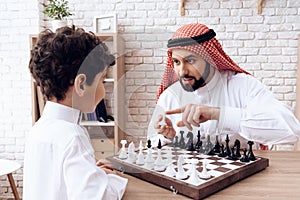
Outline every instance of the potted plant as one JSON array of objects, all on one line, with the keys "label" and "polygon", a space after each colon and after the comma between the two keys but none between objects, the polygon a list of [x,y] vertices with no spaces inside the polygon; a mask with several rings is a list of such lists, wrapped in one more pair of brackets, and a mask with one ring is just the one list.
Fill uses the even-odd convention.
[{"label": "potted plant", "polygon": [[45,11],[44,11],[47,16],[53,19],[52,24],[52,29],[55,30],[60,27],[68,25],[67,24],[66,17],[73,15],[70,13],[68,5],[68,0],[48,0],[48,4],[44,4],[45,8]]}]

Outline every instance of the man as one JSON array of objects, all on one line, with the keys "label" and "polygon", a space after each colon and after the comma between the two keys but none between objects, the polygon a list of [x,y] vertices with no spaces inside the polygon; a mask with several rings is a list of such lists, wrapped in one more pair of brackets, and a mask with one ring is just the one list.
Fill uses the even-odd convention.
[{"label": "man", "polygon": [[32,128],[26,142],[24,165],[24,177],[23,200],[37,200],[78,199],[82,200],[103,199],[122,199],[128,180],[117,175],[115,171],[111,170],[109,162],[105,160],[95,161],[93,149],[86,129],[78,124],[81,112],[93,112],[97,104],[104,98],[105,90],[103,82],[106,76],[107,68],[114,64],[114,57],[109,53],[106,45],[97,38],[94,34],[86,32],[82,29],[65,27],[58,29],[54,32],[47,30],[40,33],[37,43],[31,53],[29,68],[32,75],[46,100],[46,104],[41,117]]},{"label": "man", "polygon": [[223,143],[228,133],[230,140],[240,139],[244,147],[248,141],[251,140],[260,144],[269,145],[284,143],[293,143],[298,140],[300,133],[300,125],[290,109],[276,100],[270,92],[257,80],[247,72],[238,66],[223,50],[217,39],[215,39],[215,32],[202,24],[188,24],[178,29],[173,36],[168,42],[168,53],[167,64],[159,90],[157,98],[157,105],[154,111],[148,130],[148,137],[156,144],[159,138],[164,144],[169,143],[173,140],[176,135],[180,137],[180,129],[185,132],[185,136],[188,131],[193,131],[195,140],[199,129],[202,136],[218,134],[221,141]]}]

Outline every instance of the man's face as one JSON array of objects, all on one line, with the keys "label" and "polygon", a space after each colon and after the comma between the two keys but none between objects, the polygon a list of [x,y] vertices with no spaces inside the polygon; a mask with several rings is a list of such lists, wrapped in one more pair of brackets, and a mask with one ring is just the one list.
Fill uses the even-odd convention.
[{"label": "man's face", "polygon": [[206,62],[196,54],[190,51],[185,50],[181,49],[174,49],[172,52],[172,58],[174,66],[174,69],[176,73],[179,77],[180,78],[180,82],[183,88],[184,89],[191,92],[196,90],[203,85],[202,84],[201,78],[205,70],[206,64]]}]

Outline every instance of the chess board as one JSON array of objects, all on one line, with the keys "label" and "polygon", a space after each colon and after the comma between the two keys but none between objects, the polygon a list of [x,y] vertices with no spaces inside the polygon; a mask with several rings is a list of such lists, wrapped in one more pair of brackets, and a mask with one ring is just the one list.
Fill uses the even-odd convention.
[{"label": "chess board", "polygon": [[[222,158],[217,155],[210,155],[200,154],[194,151],[193,152],[182,149],[171,147],[163,147],[161,150],[161,154],[164,161],[167,160],[167,150],[171,148],[172,155],[171,158],[176,172],[177,170],[177,162],[179,155],[183,155],[186,162],[182,165],[184,170],[187,174],[191,167],[189,160],[195,158],[199,160],[199,162],[196,166],[198,172],[200,173],[203,169],[202,163],[205,162],[207,171],[211,177],[204,179],[200,178],[201,182],[196,184],[190,183],[188,176],[184,180],[176,179],[176,176],[171,176],[165,173],[167,171],[157,171],[153,169],[150,169],[144,165],[138,165],[129,161],[126,159],[120,159],[118,155],[106,158],[113,164],[114,169],[131,175],[141,179],[160,186],[169,189],[175,193],[179,193],[194,199],[202,199],[234,183],[258,172],[269,166],[269,160],[261,157],[256,157],[256,160],[244,163],[238,160],[231,160],[226,158]],[[152,151],[153,158],[156,159],[157,155],[157,149],[153,148]],[[142,153],[146,156],[148,150],[144,149]]]}]

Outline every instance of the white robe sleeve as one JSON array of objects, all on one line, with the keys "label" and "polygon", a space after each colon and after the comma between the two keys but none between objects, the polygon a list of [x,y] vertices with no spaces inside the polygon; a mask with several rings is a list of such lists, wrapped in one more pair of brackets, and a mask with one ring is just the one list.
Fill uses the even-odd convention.
[{"label": "white robe sleeve", "polygon": [[[234,132],[238,132],[243,137],[248,140],[252,140],[259,143],[266,145],[289,143],[293,143],[298,140],[300,133],[300,125],[290,108],[273,97],[272,93],[257,80],[251,76],[246,76],[248,81],[241,81],[237,82],[233,81],[228,85],[227,91],[226,91],[229,97],[227,105],[221,107],[219,123],[219,129]],[[237,92],[236,86],[241,83],[246,85],[239,85],[238,87],[243,89],[241,91]],[[235,90],[235,92],[231,91]]]},{"label": "white robe sleeve", "polygon": [[63,174],[66,186],[68,190],[67,193],[71,200],[101,200],[99,199],[116,200],[121,199],[125,191],[127,179],[120,177],[116,175],[107,175],[104,170],[103,170],[97,166],[94,158],[88,153],[89,151],[80,139],[79,137],[75,137],[70,144],[66,150],[64,159],[63,164]]}]

